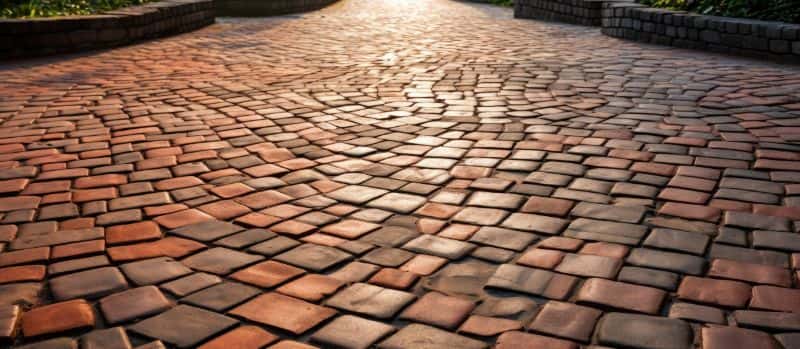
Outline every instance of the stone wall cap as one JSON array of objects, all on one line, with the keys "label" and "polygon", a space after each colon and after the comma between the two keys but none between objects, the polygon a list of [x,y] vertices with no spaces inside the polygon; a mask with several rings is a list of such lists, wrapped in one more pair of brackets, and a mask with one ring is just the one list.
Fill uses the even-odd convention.
[{"label": "stone wall cap", "polygon": [[618,8],[616,7],[623,8],[646,8],[647,6],[645,5],[633,2],[620,2],[614,1],[616,2],[605,2],[604,5],[611,7]]},{"label": "stone wall cap", "polygon": [[686,15],[694,17],[700,17],[706,20],[716,21],[720,23],[735,23],[740,24],[763,25],[772,26],[779,25],[791,28],[796,28],[800,29],[800,24],[795,24],[777,21],[770,21],[746,18],[715,16],[707,15],[691,12],[648,7],[642,4],[636,4],[640,6],[614,6],[620,3],[615,2],[610,4],[615,7],[638,7],[634,11],[653,13],[658,13],[682,15]]}]

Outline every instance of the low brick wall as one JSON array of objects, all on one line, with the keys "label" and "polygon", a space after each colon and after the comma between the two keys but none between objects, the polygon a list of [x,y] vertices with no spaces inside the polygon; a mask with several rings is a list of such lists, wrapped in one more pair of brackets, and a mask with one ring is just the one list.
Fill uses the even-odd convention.
[{"label": "low brick wall", "polygon": [[339,0],[214,0],[218,16],[231,16],[252,17],[278,15],[293,13],[304,12],[320,9],[333,3]]},{"label": "low brick wall", "polygon": [[763,58],[800,62],[800,26],[785,23],[722,17],[706,16],[682,12],[650,8],[639,4],[623,3],[605,3],[603,11],[602,33],[610,36],[657,44]]},{"label": "low brick wall", "polygon": [[213,23],[215,17],[213,0],[166,0],[143,5],[125,8],[98,15],[43,18],[35,19],[0,19],[0,59],[42,55],[114,47],[142,40],[190,31]]},{"label": "low brick wall", "polygon": [[558,1],[550,0],[515,0],[515,17],[520,18],[528,18],[564,22],[568,23],[592,26],[601,26],[602,12],[603,0],[562,0]]},{"label": "low brick wall", "polygon": [[800,25],[735,18],[707,16],[684,12],[652,8],[627,0],[516,0],[514,17],[553,20],[582,25],[600,26],[603,33],[609,36],[656,44],[747,56],[793,63],[800,63]]}]

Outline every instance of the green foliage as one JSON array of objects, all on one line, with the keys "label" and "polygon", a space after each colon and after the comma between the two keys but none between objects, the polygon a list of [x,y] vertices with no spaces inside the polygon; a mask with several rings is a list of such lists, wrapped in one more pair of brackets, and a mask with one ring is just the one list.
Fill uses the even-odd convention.
[{"label": "green foliage", "polygon": [[641,0],[641,3],[651,6],[656,7],[688,11],[707,15],[733,17],[748,18],[766,20],[779,21],[791,23],[800,23],[800,0]]},{"label": "green foliage", "polygon": [[72,15],[83,15],[96,13],[115,9],[123,7],[141,4],[155,0],[0,0],[0,17],[11,18],[21,18],[44,17]]},{"label": "green foliage", "polygon": [[513,0],[490,0],[489,2],[496,5],[509,7],[513,7]]}]

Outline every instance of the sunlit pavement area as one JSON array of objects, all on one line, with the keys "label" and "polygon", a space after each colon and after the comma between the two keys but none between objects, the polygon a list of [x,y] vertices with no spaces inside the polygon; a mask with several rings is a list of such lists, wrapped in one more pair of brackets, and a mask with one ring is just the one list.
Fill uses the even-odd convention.
[{"label": "sunlit pavement area", "polygon": [[574,348],[592,346],[639,348],[800,348],[800,292],[797,287],[800,241],[800,67],[634,43],[606,37],[595,28],[512,18],[511,9],[447,0],[345,0],[319,12],[271,18],[229,19],[191,33],[106,51],[0,64],[0,241],[0,335],[15,347],[36,348],[449,348]]}]

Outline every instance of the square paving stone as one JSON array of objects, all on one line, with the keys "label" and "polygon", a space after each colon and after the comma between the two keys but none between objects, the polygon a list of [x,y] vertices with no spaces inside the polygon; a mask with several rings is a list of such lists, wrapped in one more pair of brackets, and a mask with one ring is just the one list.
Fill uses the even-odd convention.
[{"label": "square paving stone", "polygon": [[262,229],[249,229],[221,239],[214,242],[217,245],[230,248],[239,249],[269,239],[273,238],[278,234]]},{"label": "square paving stone", "polygon": [[74,273],[54,278],[49,281],[52,294],[56,300],[64,300],[76,298],[98,298],[128,288],[128,284],[125,278],[118,268],[114,267],[105,267]]},{"label": "square paving stone", "polygon": [[40,265],[17,266],[1,268],[0,272],[3,276],[3,281],[6,283],[10,282],[29,281],[40,281],[45,277],[45,273],[50,274],[51,277],[61,274],[99,267],[106,266],[110,264],[106,256],[103,255],[94,257],[82,258],[68,260],[61,262],[53,263],[46,269]]},{"label": "square paving stone", "polygon": [[120,267],[125,274],[135,285],[149,285],[156,284],[174,279],[192,273],[192,270],[181,263],[167,257],[161,257],[124,264]]},{"label": "square paving stone", "polygon": [[795,332],[800,331],[800,314],[792,313],[765,311],[737,310],[733,312],[733,317],[738,325],[743,327],[766,330],[772,332]]},{"label": "square paving stone", "polygon": [[337,249],[325,246],[307,243],[277,256],[273,259],[317,272],[320,272],[330,267],[351,259],[351,255]]},{"label": "square paving stone", "polygon": [[[777,349],[780,347],[768,333],[749,329],[744,329],[732,327],[718,327],[714,328],[708,327],[702,329],[703,349],[717,349],[740,348],[752,348]],[[790,348],[789,345],[784,347]]]},{"label": "square paving stone", "polygon": [[562,299],[566,298],[572,289],[577,283],[578,279],[574,277],[565,275],[557,274],[550,271],[525,267],[511,264],[504,264],[498,267],[486,284],[487,287],[492,287],[541,296],[554,299]]},{"label": "square paving stone", "polygon": [[470,255],[476,258],[485,260],[496,263],[505,263],[513,259],[514,255],[515,255],[513,251],[492,247],[487,247],[483,246],[475,249]]},{"label": "square paving stone", "polygon": [[236,325],[238,321],[232,318],[202,309],[186,305],[180,305],[170,310],[130,326],[129,330],[145,336],[163,341],[181,348],[191,347]]},{"label": "square paving stone", "polygon": [[220,275],[226,275],[239,268],[256,262],[263,259],[263,256],[244,253],[235,250],[219,247],[203,251],[182,260],[182,263],[193,269]]},{"label": "square paving stone", "polygon": [[380,228],[380,225],[352,219],[346,219],[339,222],[324,227],[319,231],[347,239],[354,239],[359,237],[376,229]]},{"label": "square paving stone", "polygon": [[367,206],[396,212],[406,214],[410,213],[423,205],[427,200],[425,197],[421,196],[398,193],[389,193],[368,203]]},{"label": "square paving stone", "polygon": [[563,255],[561,262],[554,270],[566,274],[588,277],[598,277],[610,279],[615,278],[623,263],[620,259],[602,256],[582,254],[570,254]]},{"label": "square paving stone", "polygon": [[747,303],[751,295],[751,288],[748,284],[738,281],[722,280],[689,276],[683,278],[678,290],[677,294],[680,299],[694,302],[711,304],[711,305],[735,308],[743,308]]},{"label": "square paving stone", "polygon": [[[336,248],[340,249],[348,253],[355,255],[360,255],[365,253],[375,248],[375,246],[371,244],[362,241],[356,240],[350,240],[343,242],[336,245]],[[319,236],[322,240],[327,239],[327,237]]]},{"label": "square paving stone", "polygon": [[713,243],[709,251],[708,255],[710,259],[725,259],[748,263],[767,265],[784,268],[789,268],[789,258],[786,253],[764,250],[758,250],[734,246],[717,243]]},{"label": "square paving stone", "polygon": [[455,348],[464,349],[482,349],[488,347],[487,343],[425,325],[412,323],[403,328],[393,335],[377,345],[377,348],[384,349],[407,349],[411,348],[418,349],[451,349]]},{"label": "square paving stone", "polygon": [[414,257],[415,254],[402,249],[382,247],[380,248],[374,249],[362,257],[360,260],[365,262],[379,265],[387,267],[397,267]]},{"label": "square paving stone", "polygon": [[675,273],[659,270],[629,266],[621,268],[617,278],[619,281],[649,286],[671,291],[674,291],[677,287],[680,276]]},{"label": "square paving stone", "polygon": [[426,289],[433,290],[452,295],[462,295],[472,297],[481,297],[484,293],[483,289],[485,285],[497,268],[497,265],[472,258],[467,258],[462,261],[452,262],[444,266],[440,271],[421,281],[422,286]]},{"label": "square paving stone", "polygon": [[342,290],[326,301],[326,305],[352,312],[362,314],[381,319],[387,319],[392,317],[405,306],[416,298],[413,294],[363,283],[356,283]]},{"label": "square paving stone", "polygon": [[230,282],[226,282],[201,290],[181,299],[181,302],[219,312],[222,312],[255,296],[261,292],[259,289],[238,283]]},{"label": "square paving stone", "polygon": [[[576,301],[582,303],[594,304],[619,309],[651,314],[657,314],[659,311],[667,293],[659,289],[596,278],[588,279],[582,286],[577,295]],[[625,297],[620,297],[620,295],[625,295]]]},{"label": "square paving stone", "polygon": [[541,248],[533,248],[524,253],[517,259],[516,264],[528,266],[537,268],[550,270],[556,267],[562,260],[565,253],[561,251]]},{"label": "square paving stone", "polygon": [[529,297],[526,296],[522,297],[487,297],[473,312],[473,314],[487,317],[511,319],[521,321],[528,321],[529,316],[538,308],[536,302]]},{"label": "square paving stone", "polygon": [[750,304],[750,309],[757,309],[796,313],[800,313],[800,290],[793,288],[788,288],[763,285],[757,285],[752,288],[752,298]]},{"label": "square paving stone", "polygon": [[405,227],[397,226],[384,226],[383,228],[366,235],[359,240],[361,241],[381,246],[385,246],[394,247],[399,246],[407,242],[420,235],[420,233],[416,231],[416,226],[413,230]]},{"label": "square paving stone", "polygon": [[676,302],[671,305],[669,311],[668,315],[670,318],[674,318],[705,323],[710,323],[715,324],[726,325],[727,321],[726,316],[723,310],[717,308],[689,303]]},{"label": "square paving stone", "polygon": [[522,329],[522,323],[518,321],[514,320],[499,318],[488,317],[477,315],[472,315],[459,327],[458,332],[485,337],[490,337],[495,336],[504,332]]},{"label": "square paving stone", "polygon": [[270,261],[263,262],[238,271],[229,276],[233,279],[264,288],[270,288],[278,285],[288,280],[306,273],[303,269],[270,260]]},{"label": "square paving stone", "polygon": [[73,242],[101,239],[104,237],[104,228],[96,227],[94,228],[67,230],[51,231],[46,232],[26,233],[23,231],[10,243],[10,247],[15,250],[26,249],[45,246],[50,246]]},{"label": "square paving stone", "polygon": [[244,230],[243,227],[227,222],[216,220],[211,220],[185,226],[172,230],[170,233],[191,239],[205,242],[215,240]]},{"label": "square paving stone", "polygon": [[350,315],[344,315],[335,319],[316,332],[311,336],[311,340],[320,344],[338,348],[353,349],[367,349],[373,344],[394,331],[394,327],[380,322],[365,319]]},{"label": "square paving stone", "polygon": [[501,223],[501,226],[508,228],[526,231],[530,231],[552,235],[560,233],[567,225],[568,221],[562,219],[539,215],[523,213],[514,213]]},{"label": "square paving stone", "polygon": [[580,202],[572,209],[571,213],[572,216],[615,221],[630,223],[637,223],[641,221],[646,211],[644,207],[623,207],[611,205],[603,205],[586,202]]},{"label": "square paving stone", "polygon": [[660,228],[654,228],[645,240],[643,244],[645,246],[690,253],[697,255],[703,255],[710,240],[709,236],[701,233],[685,232],[686,231]]},{"label": "square paving stone", "polygon": [[629,245],[638,245],[641,240],[647,234],[647,228],[642,225],[637,225],[626,223],[613,222],[582,218],[578,218],[571,221],[563,235],[567,237],[590,240],[624,244]]},{"label": "square paving stone", "polygon": [[275,327],[285,330],[297,335],[304,333],[321,322],[335,315],[336,311],[326,307],[320,306],[276,293],[268,293],[257,297],[247,302],[232,310],[230,314],[243,317],[249,320]]},{"label": "square paving stone", "polygon": [[187,295],[191,293],[214,285],[222,282],[222,279],[215,275],[204,273],[196,273],[191,275],[160,285],[161,288],[179,297]]},{"label": "square paving stone", "polygon": [[692,347],[693,334],[690,325],[682,320],[642,315],[618,313],[608,313],[602,317],[597,329],[597,338],[600,344],[618,347],[624,347],[654,349],[688,349]]},{"label": "square paving stone", "polygon": [[753,246],[757,248],[773,249],[791,252],[800,252],[800,235],[794,233],[758,230],[753,232]]},{"label": "square paving stone", "polygon": [[670,252],[644,248],[633,249],[626,260],[627,263],[637,266],[667,270],[684,274],[699,275],[703,273],[707,262],[704,258],[692,255]]},{"label": "square paving stone", "polygon": [[41,341],[25,345],[18,347],[21,349],[75,349],[78,347],[78,343],[75,339],[64,337],[58,337],[60,338],[55,338]]},{"label": "square paving stone", "polygon": [[43,285],[39,283],[16,283],[14,284],[0,285],[0,305],[13,305],[18,304],[31,306],[39,303],[39,295],[43,287]]},{"label": "square paving stone", "polygon": [[363,186],[355,185],[350,185],[325,194],[327,196],[336,200],[353,204],[362,204],[389,192],[386,190]]},{"label": "square paving stone", "polygon": [[108,328],[110,329],[95,330],[80,337],[81,349],[128,349],[132,347],[128,337],[123,327]]},{"label": "square paving stone", "polygon": [[492,246],[519,251],[523,250],[539,238],[538,236],[530,233],[514,230],[495,227],[481,227],[478,231],[473,234],[469,241],[470,241]]},{"label": "square paving stone", "polygon": [[726,211],[722,223],[726,226],[730,226],[746,228],[750,228],[756,230],[783,231],[790,231],[790,222],[787,218],[773,217],[744,212]]},{"label": "square paving stone", "polygon": [[203,344],[200,348],[205,349],[217,349],[240,348],[245,349],[258,348],[262,348],[267,345],[278,340],[278,336],[264,330],[259,327],[251,325],[245,325],[236,328]]},{"label": "square paving stone", "polygon": [[473,250],[476,246],[472,244],[457,240],[442,238],[437,236],[427,235],[422,235],[405,244],[402,248],[420,253],[437,256],[453,260],[461,258]]},{"label": "square paving stone", "polygon": [[521,206],[525,199],[524,196],[516,194],[498,193],[478,191],[472,194],[466,204],[470,206],[480,206],[494,208],[516,209]]},{"label": "square paving stone", "polygon": [[364,281],[379,270],[380,270],[380,267],[372,264],[359,262],[351,262],[329,275],[330,276],[338,280],[349,283]]},{"label": "square paving stone", "polygon": [[16,335],[17,328],[22,312],[22,308],[17,305],[4,305],[0,307],[0,342],[11,341]]},{"label": "square paving stone", "polygon": [[467,207],[458,212],[455,216],[452,217],[453,221],[470,224],[481,225],[495,225],[508,215],[508,212],[500,209],[472,207]]},{"label": "square paving stone", "polygon": [[540,335],[527,333],[519,331],[510,331],[500,335],[497,339],[495,349],[536,349],[540,348],[557,349],[577,349],[578,347],[574,342]]},{"label": "square paving stone", "polygon": [[446,295],[436,292],[428,292],[413,304],[403,311],[399,318],[431,325],[452,330],[458,327],[475,307],[475,302],[465,299]]},{"label": "square paving stone", "polygon": [[25,313],[23,315],[21,323],[22,332],[25,337],[33,337],[69,331],[84,328],[91,328],[95,326],[95,316],[92,306],[83,299],[75,299],[77,300],[66,301],[33,308]]},{"label": "square paving stone", "polygon": [[310,274],[299,278],[284,285],[276,290],[280,293],[312,302],[317,302],[334,293],[340,288],[344,286],[344,282],[328,275]]},{"label": "square paving stone", "polygon": [[108,323],[114,324],[159,313],[170,308],[172,305],[156,286],[146,286],[128,290],[110,295],[100,300],[99,305],[104,317]]},{"label": "square paving stone", "polygon": [[380,286],[397,289],[406,289],[410,287],[418,280],[419,276],[413,273],[391,268],[383,268],[368,280],[369,283]]},{"label": "square paving stone", "polygon": [[542,309],[528,328],[536,331],[561,337],[585,342],[588,341],[594,329],[596,321],[602,313],[600,310],[563,302],[549,301]]},{"label": "square paving stone", "polygon": [[285,251],[302,244],[296,240],[287,237],[281,236],[276,237],[268,240],[257,244],[247,249],[247,251],[263,255],[269,257],[273,256],[277,254]]}]

